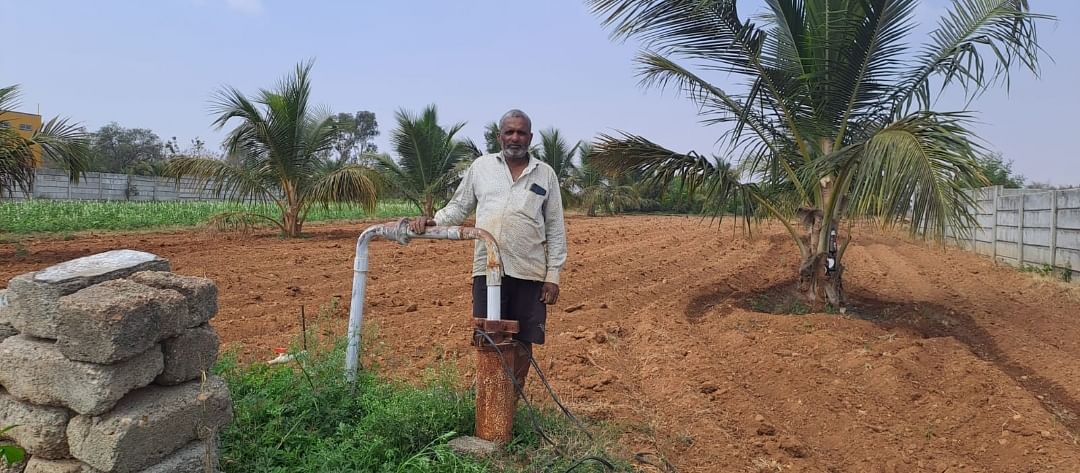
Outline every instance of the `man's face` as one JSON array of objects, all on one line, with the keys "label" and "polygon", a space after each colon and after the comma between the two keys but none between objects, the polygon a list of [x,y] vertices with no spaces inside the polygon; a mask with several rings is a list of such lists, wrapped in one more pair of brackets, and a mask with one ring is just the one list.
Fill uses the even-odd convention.
[{"label": "man's face", "polygon": [[506,157],[512,159],[522,159],[526,157],[532,137],[530,126],[524,118],[518,117],[510,117],[503,121],[500,131],[499,139]]}]

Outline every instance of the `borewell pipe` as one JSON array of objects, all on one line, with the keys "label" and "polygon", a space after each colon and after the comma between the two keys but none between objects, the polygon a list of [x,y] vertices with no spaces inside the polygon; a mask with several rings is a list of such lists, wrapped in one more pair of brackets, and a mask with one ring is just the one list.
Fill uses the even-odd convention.
[{"label": "borewell pipe", "polygon": [[357,240],[348,329],[346,359],[346,380],[351,383],[355,382],[359,364],[360,342],[368,267],[368,244],[371,239],[380,238],[396,241],[404,246],[413,239],[482,240],[485,244],[487,256],[486,272],[487,294],[486,320],[501,320],[501,291],[502,267],[498,246],[493,236],[485,230],[473,227],[451,226],[439,226],[427,227],[424,234],[416,234],[409,229],[410,220],[406,218],[399,221],[371,226],[363,231]]}]

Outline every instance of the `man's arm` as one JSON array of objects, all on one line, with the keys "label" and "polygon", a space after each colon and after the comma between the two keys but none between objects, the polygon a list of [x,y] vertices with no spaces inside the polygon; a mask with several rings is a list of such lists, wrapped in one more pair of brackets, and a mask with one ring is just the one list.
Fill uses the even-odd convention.
[{"label": "man's arm", "polygon": [[474,166],[470,165],[466,172],[453,197],[443,208],[436,212],[434,219],[437,225],[460,225],[475,209],[477,202],[474,186]]},{"label": "man's arm", "polygon": [[548,304],[552,304],[557,301],[559,293],[559,279],[561,270],[566,260],[567,251],[563,207],[561,197],[561,190],[557,177],[553,174],[549,181],[549,196],[544,211],[546,244],[547,248],[547,255],[545,283],[542,295],[543,301]]},{"label": "man's arm", "polygon": [[475,209],[477,202],[473,186],[474,178],[472,165],[467,170],[452,199],[430,219],[422,216],[412,220],[409,227],[415,234],[424,234],[426,226],[441,225],[460,225]]}]

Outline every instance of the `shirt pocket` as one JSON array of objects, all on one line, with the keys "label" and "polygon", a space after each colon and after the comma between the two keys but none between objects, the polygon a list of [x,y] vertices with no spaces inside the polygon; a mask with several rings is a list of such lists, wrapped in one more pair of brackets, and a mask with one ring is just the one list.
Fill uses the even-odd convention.
[{"label": "shirt pocket", "polygon": [[512,207],[516,213],[524,217],[527,217],[536,223],[543,224],[544,220],[543,215],[543,205],[548,197],[532,190],[528,185],[522,188],[513,193],[515,201]]}]

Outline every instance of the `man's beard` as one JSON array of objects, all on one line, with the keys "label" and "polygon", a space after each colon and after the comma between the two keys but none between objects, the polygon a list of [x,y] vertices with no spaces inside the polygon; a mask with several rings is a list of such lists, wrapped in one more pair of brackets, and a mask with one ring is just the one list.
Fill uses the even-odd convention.
[{"label": "man's beard", "polygon": [[528,155],[528,149],[524,147],[521,147],[515,150],[509,147],[503,149],[503,154],[504,158],[517,160],[526,158]]}]

